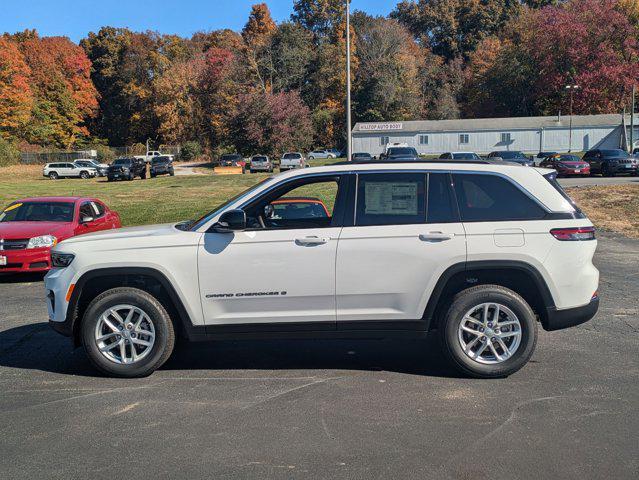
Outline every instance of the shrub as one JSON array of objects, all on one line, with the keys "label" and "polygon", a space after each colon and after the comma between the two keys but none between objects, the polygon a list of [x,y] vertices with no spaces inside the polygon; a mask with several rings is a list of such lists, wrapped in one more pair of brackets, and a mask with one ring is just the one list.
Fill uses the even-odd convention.
[{"label": "shrub", "polygon": [[18,164],[20,159],[20,153],[17,147],[12,143],[0,137],[0,166],[6,166]]},{"label": "shrub", "polygon": [[194,160],[199,157],[202,153],[202,147],[198,142],[194,141],[189,141],[184,143],[181,147],[179,159],[185,161],[189,161]]}]

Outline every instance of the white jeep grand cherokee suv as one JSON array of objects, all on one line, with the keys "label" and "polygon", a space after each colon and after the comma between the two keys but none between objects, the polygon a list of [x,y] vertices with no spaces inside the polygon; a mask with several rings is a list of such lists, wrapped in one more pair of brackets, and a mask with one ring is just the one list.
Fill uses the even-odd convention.
[{"label": "white jeep grand cherokee suv", "polygon": [[91,362],[102,371],[113,376],[136,377],[150,374],[171,356],[176,335],[195,340],[265,336],[340,337],[344,338],[440,335],[446,356],[464,373],[478,377],[502,377],[517,371],[530,359],[537,341],[537,324],[550,331],[581,324],[594,316],[598,308],[598,272],[591,261],[597,245],[592,224],[559,188],[552,170],[481,162],[457,164],[448,162],[346,164],[292,171],[265,180],[195,222],[130,228],[71,238],[55,247],[51,256],[55,267],[44,279],[51,326],[84,347]]}]

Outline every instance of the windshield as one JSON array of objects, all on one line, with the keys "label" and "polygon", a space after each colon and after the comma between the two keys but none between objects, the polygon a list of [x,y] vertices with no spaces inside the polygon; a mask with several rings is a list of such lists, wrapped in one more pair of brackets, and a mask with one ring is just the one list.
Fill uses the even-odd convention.
[{"label": "windshield", "polygon": [[411,156],[416,156],[417,154],[416,150],[414,148],[404,147],[394,147],[388,149],[388,155],[395,156],[402,156],[406,155]]},{"label": "windshield", "polygon": [[113,162],[113,165],[129,165],[131,164],[131,160],[129,159],[118,159]]},{"label": "windshield", "polygon": [[230,205],[244,197],[249,195],[264,184],[272,180],[273,176],[263,180],[255,185],[236,195],[228,200],[197,220],[189,223],[185,228],[187,230],[195,231],[201,227],[214,217],[220,213]]},{"label": "windshield", "polygon": [[225,154],[227,155],[222,155],[221,160],[226,161],[232,160],[236,160],[241,158],[241,156],[236,154]]},{"label": "windshield", "polygon": [[0,214],[0,223],[9,222],[73,222],[74,204],[65,202],[25,202],[23,203],[16,203],[9,206]]},{"label": "windshield", "polygon": [[580,158],[574,155],[561,155],[559,158],[560,161],[565,162],[579,162],[581,161]]},{"label": "windshield", "polygon": [[628,158],[629,154],[625,151],[620,149],[615,149],[611,150],[601,150],[601,152],[602,156],[607,157],[613,157]]},{"label": "windshield", "polygon": [[158,164],[167,163],[171,160],[167,157],[157,157],[153,159],[151,163],[154,164]]},{"label": "windshield", "polygon": [[286,159],[297,159],[301,158],[301,154],[295,153],[287,153],[281,158]]},{"label": "windshield", "polygon": [[474,160],[479,159],[477,155],[473,153],[457,153],[453,154],[453,159],[458,160]]},{"label": "windshield", "polygon": [[526,158],[524,154],[522,152],[518,151],[504,151],[500,152],[496,152],[493,156],[498,156],[505,160],[507,159]]}]

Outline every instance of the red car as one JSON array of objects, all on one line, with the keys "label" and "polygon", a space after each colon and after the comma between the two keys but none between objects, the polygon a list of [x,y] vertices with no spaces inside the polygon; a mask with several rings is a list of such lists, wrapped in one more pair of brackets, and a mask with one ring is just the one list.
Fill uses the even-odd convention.
[{"label": "red car", "polygon": [[587,175],[590,175],[590,164],[582,160],[577,156],[568,154],[556,154],[548,157],[540,163],[540,167],[556,169],[558,176]]},{"label": "red car", "polygon": [[50,257],[50,248],[63,240],[77,235],[121,227],[119,215],[110,209],[102,202],[93,198],[67,197],[43,197],[41,198],[28,198],[14,202],[0,212],[0,273],[11,272],[29,272],[46,271],[51,268]]}]

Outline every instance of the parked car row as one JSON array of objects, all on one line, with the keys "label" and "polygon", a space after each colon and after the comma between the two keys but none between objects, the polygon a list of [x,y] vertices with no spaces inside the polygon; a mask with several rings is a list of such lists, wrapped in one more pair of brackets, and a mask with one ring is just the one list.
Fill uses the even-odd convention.
[{"label": "parked car row", "polygon": [[[70,162],[59,162],[46,164],[43,169],[43,176],[55,180],[62,178],[78,178],[87,179],[95,177],[106,177],[109,182],[117,180],[132,180],[137,177],[146,180],[147,172],[147,162],[141,157],[128,157],[116,159],[111,165],[100,163],[92,159],[81,159]],[[149,171],[152,178],[164,174],[174,176],[173,156],[168,155],[159,155],[151,157]]]}]

